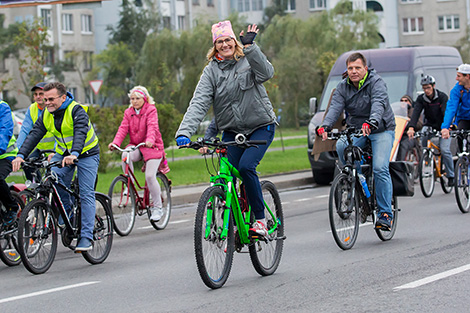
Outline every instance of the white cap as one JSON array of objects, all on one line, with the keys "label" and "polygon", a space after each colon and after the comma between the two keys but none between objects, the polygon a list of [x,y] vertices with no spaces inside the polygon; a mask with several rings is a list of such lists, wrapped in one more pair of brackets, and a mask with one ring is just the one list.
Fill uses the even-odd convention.
[{"label": "white cap", "polygon": [[457,68],[457,72],[464,74],[470,74],[470,64],[462,64]]}]

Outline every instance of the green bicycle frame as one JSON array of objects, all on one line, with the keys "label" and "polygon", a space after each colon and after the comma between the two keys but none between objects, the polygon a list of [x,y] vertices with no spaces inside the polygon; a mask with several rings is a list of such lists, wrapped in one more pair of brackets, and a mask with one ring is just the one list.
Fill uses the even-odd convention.
[{"label": "green bicycle frame", "polygon": [[[243,215],[234,184],[234,176],[242,181],[243,181],[238,170],[231,164],[229,162],[227,157],[223,156],[220,159],[220,165],[219,174],[210,177],[211,186],[220,186],[226,195],[226,201],[224,213],[223,228],[220,235],[221,239],[227,238],[230,218],[230,211],[232,210],[234,217],[235,224],[237,227],[240,238],[240,242],[243,244],[250,244],[249,232],[251,213],[251,207],[249,207],[247,212]],[[205,235],[205,239],[209,236],[211,228],[213,210],[208,207]],[[279,221],[275,216],[264,200],[263,200],[265,207],[275,222],[274,226],[268,230],[269,235],[277,229]]]}]

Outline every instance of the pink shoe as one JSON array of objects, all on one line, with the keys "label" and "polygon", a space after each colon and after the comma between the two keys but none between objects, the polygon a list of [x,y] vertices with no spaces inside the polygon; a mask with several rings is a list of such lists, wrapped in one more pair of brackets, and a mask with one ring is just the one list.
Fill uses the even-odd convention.
[{"label": "pink shoe", "polygon": [[252,226],[249,230],[249,231],[254,232],[259,235],[266,237],[268,236],[268,231],[264,224],[262,222],[258,221],[255,221]]}]

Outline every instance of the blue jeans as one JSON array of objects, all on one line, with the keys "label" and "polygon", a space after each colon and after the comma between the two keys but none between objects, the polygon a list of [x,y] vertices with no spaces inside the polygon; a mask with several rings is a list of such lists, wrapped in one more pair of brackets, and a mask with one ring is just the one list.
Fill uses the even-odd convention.
[{"label": "blue jeans", "polygon": [[[267,145],[258,145],[258,148],[252,147],[244,149],[233,146],[228,147],[228,160],[239,172],[243,180],[248,200],[256,219],[265,219],[264,204],[261,187],[257,173],[256,168],[263,157],[266,151],[274,139],[275,127],[274,123],[266,126],[257,129],[251,134],[247,136],[247,140],[267,140]],[[224,131],[222,138],[223,141],[231,141],[235,140],[236,133]]]},{"label": "blue jeans", "polygon": [[[395,135],[394,131],[383,131],[385,132],[375,133],[368,136],[371,142],[373,157],[373,164],[374,179],[376,198],[379,216],[383,213],[387,213],[392,219],[393,215],[391,205],[393,190],[392,182],[389,170],[389,161]],[[344,150],[347,145],[346,140],[337,140],[336,148],[340,161],[344,166]],[[353,139],[353,144],[362,148],[368,143],[365,136]]]},{"label": "blue jeans", "polygon": [[[95,220],[96,205],[95,200],[95,192],[94,188],[99,164],[100,159],[99,154],[88,156],[89,157],[80,158],[77,164],[77,173],[79,180],[79,188],[81,204],[81,237],[93,240],[93,232]],[[66,166],[68,167],[59,168],[55,167],[52,169],[58,176],[60,182],[68,187],[70,187],[73,177],[75,167]],[[71,208],[71,196],[66,192],[60,188],[57,188],[67,213],[70,214]],[[62,160],[63,156],[57,153],[56,153],[51,160],[52,162]]]},{"label": "blue jeans", "polygon": [[[445,138],[439,137],[439,146],[443,163],[445,167],[447,176],[449,178],[453,178],[454,176],[454,165],[453,158],[450,146],[451,146],[451,138],[443,139]],[[427,142],[428,138],[427,137],[423,137],[422,141],[422,145],[423,147],[427,147]],[[424,132],[432,130],[432,128],[428,126],[424,126],[422,130]]]}]

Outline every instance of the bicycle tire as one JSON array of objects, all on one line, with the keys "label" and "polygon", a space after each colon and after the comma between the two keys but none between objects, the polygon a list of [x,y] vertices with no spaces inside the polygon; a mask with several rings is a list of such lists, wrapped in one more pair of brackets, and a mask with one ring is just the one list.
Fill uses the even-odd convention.
[{"label": "bicycle tire", "polygon": [[[283,250],[284,238],[284,220],[281,200],[278,191],[273,183],[269,181],[261,181],[261,187],[265,204],[266,227],[271,230],[277,222],[273,219],[277,219],[278,225],[275,231],[270,234],[271,240],[266,241],[258,240],[249,246],[249,252],[252,263],[257,273],[263,276],[272,275],[277,269],[280,263]],[[270,208],[274,216],[270,215],[266,207],[266,205]]]},{"label": "bicycle tire", "polygon": [[419,177],[419,161],[421,158],[421,151],[418,147],[414,146],[406,152],[405,158],[404,161],[407,161],[413,163],[413,177],[416,181]]},{"label": "bicycle tire", "polygon": [[21,191],[20,190],[19,195],[22,199],[25,205],[34,199],[35,199],[35,194],[32,190],[28,189],[25,189]]},{"label": "bicycle tire", "polygon": [[340,173],[335,178],[330,189],[329,202],[329,218],[331,230],[336,243],[341,249],[346,250],[351,249],[355,243],[358,235],[359,225],[360,208],[358,194],[357,196],[358,189],[354,190],[356,186],[355,180],[345,173]]},{"label": "bicycle tire", "polygon": [[136,216],[136,204],[135,195],[128,184],[128,178],[120,175],[115,177],[110,186],[108,193],[108,195],[111,200],[111,205],[114,227],[114,229],[119,236],[128,236],[134,227]]},{"label": "bicycle tire", "polygon": [[455,191],[456,201],[458,205],[459,209],[462,213],[468,213],[470,209],[469,180],[469,161],[468,156],[461,156],[458,160],[455,167]]},{"label": "bicycle tire", "polygon": [[161,218],[158,222],[152,221],[150,219],[151,214],[150,210],[147,210],[148,215],[151,225],[157,230],[162,230],[166,228],[170,219],[172,206],[171,194],[171,190],[170,183],[168,179],[165,175],[161,173],[157,173],[157,182],[159,183],[161,190],[161,194],[163,214]]},{"label": "bicycle tire", "polygon": [[453,186],[448,186],[448,178],[446,174],[446,169],[444,164],[442,161],[442,156],[441,159],[441,174],[440,181],[441,187],[443,191],[446,194],[450,194],[448,193],[452,192]]},{"label": "bicycle tire", "polygon": [[420,187],[422,192],[424,196],[428,198],[433,194],[435,184],[435,180],[434,159],[431,150],[426,148],[423,152],[423,155],[420,161],[419,171],[419,175]]},{"label": "bicycle tire", "polygon": [[[2,238],[0,238],[0,258],[5,265],[10,266],[15,266],[21,264],[21,259],[20,255],[18,251],[18,239],[17,234],[18,234],[17,230],[14,232],[6,235]],[[12,196],[18,204],[19,208],[17,215],[18,219],[21,213],[24,208],[24,203],[22,199],[18,193],[14,191],[11,191]]]},{"label": "bicycle tire", "polygon": [[58,241],[56,220],[53,216],[51,209],[43,199],[35,199],[27,204],[20,217],[18,228],[18,248],[23,264],[28,271],[34,274],[41,274],[46,272],[51,266],[54,260],[57,249],[57,239]]},{"label": "bicycle tire", "polygon": [[99,264],[105,261],[109,255],[112,247],[113,237],[113,219],[112,212],[109,206],[109,200],[105,194],[95,193],[96,210],[95,219],[95,223],[93,233],[93,247],[91,251],[82,252],[84,259],[91,264]]},{"label": "bicycle tire", "polygon": [[[224,210],[226,209],[225,202],[226,197],[224,191],[219,186],[213,186],[206,189],[203,193],[199,201],[197,209],[194,227],[194,246],[196,262],[199,274],[206,286],[212,289],[216,289],[222,287],[227,280],[230,273],[233,261],[234,247],[234,240],[233,219],[231,216],[229,221],[227,238],[223,239],[219,237],[223,227],[223,220]],[[207,221],[209,208],[212,208],[212,216],[211,221]],[[206,239],[206,227],[210,223],[210,233]]]},{"label": "bicycle tire", "polygon": [[382,230],[384,229],[379,229],[375,228],[378,237],[383,241],[387,241],[393,238],[394,235],[396,231],[398,219],[398,214],[399,210],[397,197],[395,195],[392,199],[392,213],[393,215],[391,223],[391,227],[390,231]]}]

